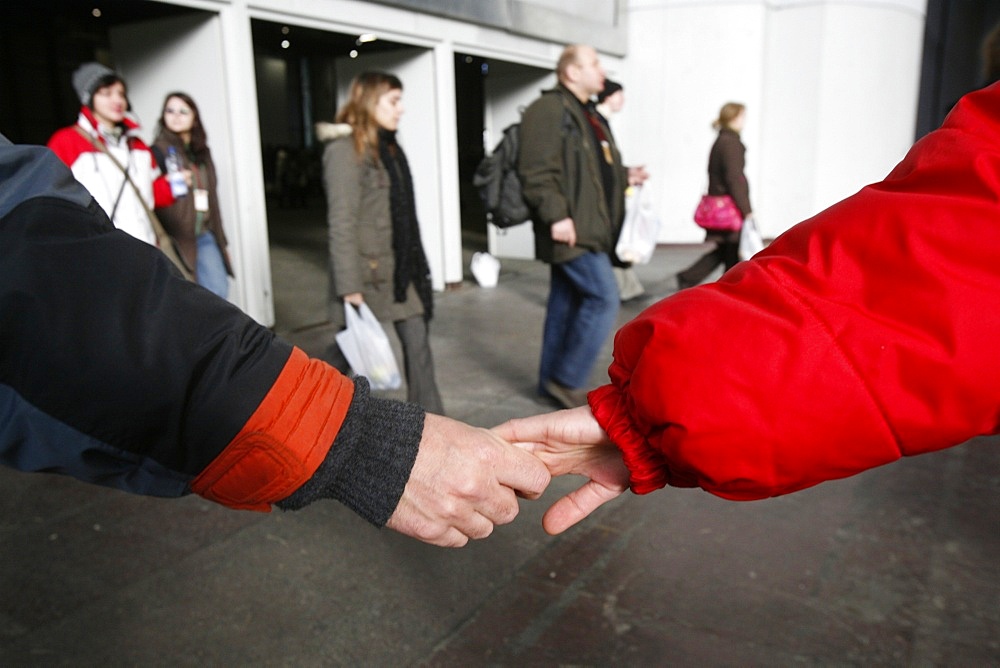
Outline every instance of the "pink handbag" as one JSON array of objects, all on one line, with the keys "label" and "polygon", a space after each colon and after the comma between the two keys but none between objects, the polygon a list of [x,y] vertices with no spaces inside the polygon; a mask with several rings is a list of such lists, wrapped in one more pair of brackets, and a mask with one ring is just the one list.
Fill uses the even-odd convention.
[{"label": "pink handbag", "polygon": [[694,222],[699,226],[707,230],[722,231],[735,231],[742,228],[743,216],[733,200],[729,195],[713,196],[707,194],[702,196],[694,215]]}]

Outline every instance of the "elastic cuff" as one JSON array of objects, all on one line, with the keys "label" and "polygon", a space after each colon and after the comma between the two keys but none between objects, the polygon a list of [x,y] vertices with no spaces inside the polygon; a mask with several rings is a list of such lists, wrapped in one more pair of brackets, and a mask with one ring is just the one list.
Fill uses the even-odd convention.
[{"label": "elastic cuff", "polygon": [[611,384],[597,388],[588,394],[588,401],[593,415],[612,441],[621,450],[624,461],[630,473],[630,489],[637,494],[646,494],[666,486],[670,480],[670,474],[663,456],[647,444],[646,439],[634,429],[628,419],[624,404],[626,398]]}]

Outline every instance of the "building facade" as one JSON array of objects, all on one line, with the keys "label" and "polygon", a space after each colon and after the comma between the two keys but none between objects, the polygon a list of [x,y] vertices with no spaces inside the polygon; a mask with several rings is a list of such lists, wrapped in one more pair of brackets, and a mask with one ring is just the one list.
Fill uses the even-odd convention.
[{"label": "building facade", "polygon": [[[274,309],[269,260],[268,201],[276,145],[316,151],[310,124],[332,117],[354,73],[373,67],[393,70],[404,82],[406,112],[399,135],[414,166],[418,212],[436,290],[463,280],[463,237],[478,230],[489,249],[499,256],[532,256],[531,235],[525,226],[502,233],[487,228],[469,184],[469,171],[525,106],[554,81],[553,66],[565,43],[584,42],[597,46],[609,76],[625,84],[626,107],[613,124],[627,163],[645,164],[652,175],[648,188],[662,219],[661,242],[695,242],[703,238],[690,217],[707,182],[705,168],[714,133],[710,125],[720,106],[731,99],[748,105],[748,121],[744,134],[752,200],[765,236],[773,236],[869,183],[882,178],[913,144],[920,94],[928,0],[509,0],[505,2],[450,0],[136,0],[108,3],[107,43],[88,54],[81,47],[47,67],[45,77],[60,78],[61,109],[73,108],[66,89],[75,62],[98,57],[119,69],[128,81],[131,103],[150,136],[166,90],[186,90],[199,102],[222,181],[221,203],[238,276],[231,299],[264,325],[274,324]],[[15,141],[43,141],[38,118],[23,110],[16,91],[27,90],[25,64],[36,59],[26,41],[21,52],[14,34],[5,35],[0,84],[13,96],[3,103],[2,130]],[[59,0],[48,12],[94,11],[76,0]]]}]

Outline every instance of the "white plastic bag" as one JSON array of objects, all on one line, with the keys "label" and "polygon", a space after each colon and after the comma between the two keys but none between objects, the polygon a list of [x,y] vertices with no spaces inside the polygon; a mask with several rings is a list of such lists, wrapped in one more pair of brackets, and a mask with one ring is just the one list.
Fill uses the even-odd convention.
[{"label": "white plastic bag", "polygon": [[345,301],[346,329],[336,334],[336,341],[355,374],[367,377],[374,390],[388,390],[400,388],[401,377],[391,345],[381,325],[365,302],[356,307]]},{"label": "white plastic bag", "polygon": [[740,235],[738,254],[741,260],[747,260],[764,248],[763,238],[752,214],[744,220],[741,230]]},{"label": "white plastic bag", "polygon": [[480,286],[486,288],[496,287],[498,280],[500,269],[500,262],[495,257],[488,253],[484,252],[477,252],[472,255],[470,266],[471,271]]},{"label": "white plastic bag", "polygon": [[636,264],[645,264],[649,262],[656,247],[660,221],[647,197],[643,197],[643,189],[640,185],[628,189],[626,194],[625,207],[625,217],[615,250],[616,254],[621,261]]}]

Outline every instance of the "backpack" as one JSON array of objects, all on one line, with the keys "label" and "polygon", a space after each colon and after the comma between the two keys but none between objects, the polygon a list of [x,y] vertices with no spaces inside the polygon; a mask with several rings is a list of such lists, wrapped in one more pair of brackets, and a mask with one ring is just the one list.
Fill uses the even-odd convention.
[{"label": "backpack", "polygon": [[472,183],[477,188],[491,222],[501,228],[508,228],[530,220],[530,212],[522,194],[522,186],[517,173],[517,162],[519,146],[519,123],[515,123],[505,128],[502,138],[490,155],[485,157],[477,167]]}]

